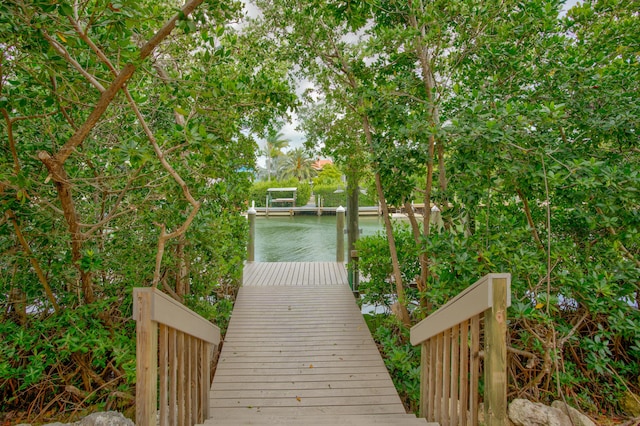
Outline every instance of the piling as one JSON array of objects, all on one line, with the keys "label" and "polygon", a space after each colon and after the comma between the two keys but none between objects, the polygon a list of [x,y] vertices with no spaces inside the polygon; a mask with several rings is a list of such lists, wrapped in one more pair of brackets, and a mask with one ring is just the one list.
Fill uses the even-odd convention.
[{"label": "piling", "polygon": [[248,218],[249,230],[249,237],[247,249],[247,260],[251,262],[255,261],[255,231],[256,211],[253,205],[248,209],[247,214]]},{"label": "piling", "polygon": [[336,210],[336,230],[337,234],[336,255],[336,262],[344,262],[344,233],[345,213],[345,209],[340,205]]}]

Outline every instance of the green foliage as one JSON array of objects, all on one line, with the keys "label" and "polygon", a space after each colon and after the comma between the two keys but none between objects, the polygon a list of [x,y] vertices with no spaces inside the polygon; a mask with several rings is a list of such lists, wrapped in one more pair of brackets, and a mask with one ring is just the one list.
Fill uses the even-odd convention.
[{"label": "green foliage", "polygon": [[298,182],[297,186],[296,205],[306,205],[309,200],[310,200],[312,191],[310,183],[305,182]]},{"label": "green foliage", "polygon": [[[430,254],[430,276],[427,293],[422,295],[438,308],[485,274],[497,271],[511,271],[513,304],[510,310],[510,345],[536,355],[541,360],[547,351],[556,352],[561,368],[556,374],[564,392],[577,405],[593,407],[592,395],[600,388],[616,394],[622,394],[626,386],[619,377],[638,377],[640,353],[637,342],[640,337],[637,325],[640,319],[635,303],[637,271],[628,261],[618,255],[594,262],[593,252],[576,252],[574,241],[557,238],[553,241],[554,253],[561,259],[555,267],[550,297],[546,286],[544,253],[529,243],[531,236],[518,204],[494,206],[487,223],[486,210],[478,212],[474,235],[448,232],[432,234],[426,249]],[[360,286],[365,302],[387,305],[394,302],[389,276],[391,271],[387,246],[382,235],[362,239],[358,242],[361,270],[370,278]],[[396,234],[404,274],[415,272],[415,245],[406,230]],[[526,383],[532,368],[514,370],[515,385]],[[558,340],[565,340],[563,351],[558,353],[548,341],[554,332]],[[516,365],[525,365],[529,359],[522,357]],[[540,364],[533,369],[538,373],[545,367]],[[418,301],[418,295],[413,293],[414,300]],[[490,228],[482,229],[488,223]]]},{"label": "green foliage", "polygon": [[314,185],[313,190],[314,194],[321,197],[322,202],[324,207],[331,207],[346,206],[346,193],[344,185],[332,184],[326,185]]},{"label": "green foliage", "polygon": [[[316,196],[320,196],[325,207],[336,207],[341,206],[345,207],[347,202],[347,194],[345,190],[345,186],[342,184],[323,184],[319,185],[314,185],[313,191]],[[371,191],[365,194],[360,193],[358,196],[358,202],[359,206],[376,206],[377,204],[376,197],[371,195]]]},{"label": "green foliage", "polygon": [[[360,257],[358,266],[363,279],[360,284],[359,289],[363,297],[363,302],[372,304],[385,306],[389,308],[395,301],[395,286],[392,280],[393,269],[392,268],[389,247],[386,237],[381,232],[374,236],[362,237],[355,243]],[[417,250],[410,230],[406,226],[394,228],[394,235],[399,254],[399,258],[403,280],[408,283],[412,283],[419,272],[419,265],[417,259]],[[409,288],[406,296],[411,300],[418,298],[417,289]]]},{"label": "green foliage", "polygon": [[[254,182],[250,190],[249,198],[252,202],[255,201],[256,207],[265,207],[269,188],[297,188],[296,193],[296,206],[306,205],[311,196],[311,188],[309,183],[299,181],[295,178],[291,178],[287,180],[278,181],[274,180],[268,181],[260,181]],[[271,198],[291,198],[292,194],[291,192],[271,192],[270,194]],[[289,202],[287,206],[291,205]]]},{"label": "green foliage", "polygon": [[[120,382],[119,391],[130,393],[135,382],[135,323],[117,311],[118,307],[114,300],[107,299],[97,303],[67,310],[60,314],[42,312],[36,317],[32,317],[27,324],[21,325],[5,317],[0,324],[0,336],[3,341],[0,366],[1,399],[0,412],[22,404],[21,398],[30,401],[45,401],[54,397],[68,386],[86,390],[81,377],[96,375],[93,380],[108,382]],[[87,405],[109,399],[113,390],[106,386],[89,394]],[[118,334],[111,331],[115,325],[121,330]],[[74,371],[79,371],[82,375],[75,378]],[[126,400],[111,402],[127,404]]]},{"label": "green foliage", "polygon": [[304,149],[300,148],[296,148],[283,155],[279,166],[278,175],[280,179],[293,178],[297,179],[300,182],[310,182],[311,180],[317,173],[313,166],[314,161]]},{"label": "green foliage", "polygon": [[[132,286],[149,286],[156,279],[158,287],[180,295],[188,306],[224,327],[241,278],[248,226],[241,214],[249,193],[257,146],[252,135],[264,135],[297,101],[286,77],[287,67],[271,56],[267,45],[251,38],[251,34],[238,34],[230,24],[240,18],[241,2],[205,2],[190,16],[180,16],[176,30],[153,51],[153,61],[141,60],[140,48],[176,13],[174,2],[122,1],[115,2],[88,2],[73,8],[69,2],[3,2],[0,6],[0,167],[0,318],[0,412],[21,411],[38,415],[50,406],[64,413],[108,407],[130,410],[135,392],[135,349],[134,322],[130,320]],[[136,66],[131,77],[95,123],[86,120],[98,109],[100,98],[123,68]],[[156,265],[161,230],[176,237],[167,238],[158,271]],[[87,136],[77,145],[73,135],[87,128]]]},{"label": "green foliage", "polygon": [[[640,126],[638,39],[640,20],[632,2],[585,1],[559,19],[560,2],[535,1],[479,4],[453,1],[448,4],[385,2],[382,8],[350,7],[339,17],[330,5],[304,18],[305,4],[297,2],[285,12],[268,8],[271,18],[286,16],[287,37],[309,41],[293,53],[321,95],[322,103],[303,112],[305,130],[331,155],[348,165],[350,158],[362,159],[364,135],[370,135],[366,164],[381,177],[385,199],[393,204],[426,194],[441,208],[444,226],[441,234],[415,228],[421,235],[417,244],[408,236],[399,251],[403,279],[411,283],[417,254],[427,255],[426,289],[416,301],[435,309],[487,272],[506,271],[513,274],[513,298],[510,344],[544,361],[527,368],[527,359],[514,356],[510,392],[536,400],[559,398],[558,390],[575,404],[610,413],[617,411],[615,398],[600,398],[603,394],[620,395],[626,386],[638,393],[638,335],[640,292],[639,180],[638,130]],[[382,241],[362,241],[360,260],[364,271],[375,278],[362,285],[369,299],[389,304],[389,254]],[[367,37],[348,45],[338,42],[366,17]],[[311,35],[309,22],[332,22]]]},{"label": "green foliage", "polygon": [[337,166],[333,164],[326,164],[318,174],[313,180],[314,186],[319,185],[333,185],[338,186],[342,181],[342,176],[343,174]]},{"label": "green foliage", "polygon": [[378,344],[386,366],[392,377],[395,386],[406,407],[412,412],[418,413],[420,395],[420,347],[413,347],[409,340],[409,329],[401,325],[392,317],[384,315],[366,315],[365,319],[375,340]]}]

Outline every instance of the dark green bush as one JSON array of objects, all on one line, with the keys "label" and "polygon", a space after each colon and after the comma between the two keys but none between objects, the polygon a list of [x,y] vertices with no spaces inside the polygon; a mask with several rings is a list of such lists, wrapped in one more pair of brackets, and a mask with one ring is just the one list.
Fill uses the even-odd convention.
[{"label": "dark green bush", "polygon": [[[316,185],[313,187],[313,191],[316,196],[321,196],[325,207],[337,207],[341,205],[345,208],[347,201],[347,194],[344,185],[329,184],[327,185]],[[359,192],[358,201],[359,206],[377,206],[377,198],[369,193],[363,194]],[[336,193],[336,190],[341,191]]]},{"label": "dark green bush", "polygon": [[[520,351],[534,355],[538,361],[534,366],[526,366],[531,359],[523,355],[510,355],[510,392],[548,403],[558,397],[556,382],[569,402],[590,411],[613,412],[617,410],[616,398],[624,394],[628,386],[633,387],[640,372],[640,313],[635,305],[638,270],[620,254],[610,250],[607,257],[594,257],[595,248],[585,251],[577,250],[574,241],[559,234],[553,238],[554,255],[563,260],[555,266],[549,294],[545,279],[546,259],[543,252],[530,242],[531,232],[524,221],[518,220],[521,214],[515,206],[507,205],[494,209],[488,229],[482,229],[488,223],[484,211],[477,215],[476,232],[471,234],[448,232],[431,234],[426,249],[429,255],[430,269],[427,291],[422,296],[409,289],[409,297],[423,296],[437,309],[488,272],[510,272],[512,276],[512,305],[509,311],[509,344]],[[366,302],[388,305],[393,302],[394,288],[390,281],[391,267],[385,235],[363,238],[358,243],[361,270],[370,279],[359,286]],[[418,251],[408,230],[400,227],[395,234],[405,286],[418,273],[417,256]],[[375,337],[381,345],[390,340],[389,331],[381,331]],[[396,382],[405,380],[407,372],[400,372]],[[606,400],[593,397],[605,393],[612,396]],[[417,353],[411,352],[413,358],[408,363],[418,362]],[[563,346],[555,349],[553,340],[563,342]],[[535,377],[544,377],[545,381],[531,382]],[[552,359],[557,359],[557,371]],[[606,250],[606,244],[601,244],[601,249]]]},{"label": "dark green bush", "polygon": [[[311,188],[309,184],[305,182],[301,182],[294,178],[283,181],[270,180],[272,181],[259,181],[254,183],[250,189],[249,202],[255,201],[255,207],[265,207],[267,194],[269,188],[284,188],[293,187],[297,188],[296,195],[296,206],[305,206],[311,197]],[[273,192],[270,194],[272,198],[289,198],[292,196],[291,192]]]}]

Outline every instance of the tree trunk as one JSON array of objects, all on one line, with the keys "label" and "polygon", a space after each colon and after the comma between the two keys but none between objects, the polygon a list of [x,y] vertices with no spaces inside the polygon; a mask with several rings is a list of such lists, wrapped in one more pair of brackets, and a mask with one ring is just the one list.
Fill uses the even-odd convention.
[{"label": "tree trunk", "polygon": [[347,246],[348,248],[349,258],[351,261],[351,253],[355,248],[355,244],[359,237],[359,217],[358,213],[359,205],[358,207],[359,189],[358,190],[359,181],[357,171],[349,171],[347,174],[347,216],[348,242]]},{"label": "tree trunk", "polygon": [[26,296],[19,287],[12,287],[9,296],[9,305],[12,309],[20,325],[24,325],[27,321],[26,300]]},{"label": "tree trunk", "polygon": [[[382,185],[380,174],[376,171],[375,176],[375,181],[376,189],[379,199],[385,224],[386,233],[388,241],[392,263],[394,279],[398,301],[398,308],[396,313],[400,321],[406,325],[410,325],[410,317],[406,305],[406,301],[398,257],[397,250],[393,233],[393,227],[391,220]],[[362,119],[364,132],[368,144],[373,150],[373,143],[370,124],[366,115],[363,115]]]},{"label": "tree trunk", "polygon": [[[80,263],[82,256],[82,248],[85,238],[80,229],[74,202],[71,192],[71,185],[64,166],[65,161],[86,138],[98,122],[117,94],[135,72],[137,65],[133,63],[128,63],[122,68],[106,90],[102,91],[100,98],[85,121],[53,156],[45,151],[38,152],[38,158],[47,168],[54,182],[71,238],[72,250],[72,262],[80,274],[83,296],[85,303],[92,303],[95,299],[91,272],[82,270]],[[190,15],[204,0],[190,0],[179,11],[139,49],[139,61],[146,59],[153,51],[171,32],[179,20]]]},{"label": "tree trunk", "polygon": [[63,163],[59,162],[55,157],[51,157],[47,152],[41,151],[38,155],[39,159],[43,162],[49,171],[54,182],[71,239],[72,257],[72,264],[78,270],[80,277],[82,296],[85,303],[89,304],[95,300],[91,273],[82,269],[80,262],[82,255],[82,249],[85,238],[80,229],[68,175],[65,170]]},{"label": "tree trunk", "polygon": [[[425,251],[421,251],[419,255],[420,269],[420,276],[416,276],[416,283],[419,291],[422,293],[426,292],[427,286],[428,258]],[[410,222],[415,243],[418,248],[423,246],[422,236],[417,219],[416,218],[411,205],[410,201],[405,201],[405,210]],[[430,311],[432,304],[425,298],[422,296],[420,302],[425,311]]]},{"label": "tree trunk", "polygon": [[[415,14],[410,12],[408,19],[409,24],[418,34],[414,41],[414,51],[420,63],[421,75],[426,94],[427,100],[430,107],[430,124],[433,128],[439,125],[439,113],[434,93],[435,86],[436,84],[425,43],[425,38],[426,30],[423,24],[419,23]],[[434,135],[430,133],[428,145],[428,157],[426,183],[424,202],[425,206],[425,212],[423,220],[424,229],[423,230],[425,238],[424,245],[428,243],[430,232],[431,208],[431,199],[433,183],[434,160],[436,140]],[[444,148],[438,144],[439,170],[439,179],[441,188],[446,187],[446,183],[444,165]],[[421,276],[426,280],[429,275],[428,254],[426,251],[426,246],[423,246],[424,262],[420,261],[421,267]],[[411,0],[409,2],[410,8],[414,6]]]}]

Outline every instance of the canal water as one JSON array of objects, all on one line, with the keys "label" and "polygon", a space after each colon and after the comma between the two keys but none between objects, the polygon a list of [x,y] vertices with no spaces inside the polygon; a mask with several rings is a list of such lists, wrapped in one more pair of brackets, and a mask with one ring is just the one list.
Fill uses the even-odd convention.
[{"label": "canal water", "polygon": [[[256,217],[255,261],[262,262],[324,262],[336,260],[336,243],[337,239],[336,216],[297,215],[290,217]],[[383,220],[379,217],[359,217],[360,236],[374,235],[383,230]],[[345,251],[347,243],[347,237],[345,233]],[[349,258],[345,254],[345,259]]]}]

